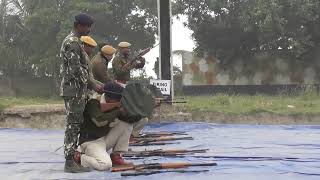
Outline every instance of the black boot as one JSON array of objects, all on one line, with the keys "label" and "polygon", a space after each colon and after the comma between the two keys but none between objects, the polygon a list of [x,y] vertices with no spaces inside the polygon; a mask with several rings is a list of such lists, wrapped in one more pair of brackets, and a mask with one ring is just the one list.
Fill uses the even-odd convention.
[{"label": "black boot", "polygon": [[90,172],[91,170],[90,168],[86,167],[84,167],[78,162],[73,158],[69,158],[71,159],[66,159],[64,170],[67,173],[77,173]]}]

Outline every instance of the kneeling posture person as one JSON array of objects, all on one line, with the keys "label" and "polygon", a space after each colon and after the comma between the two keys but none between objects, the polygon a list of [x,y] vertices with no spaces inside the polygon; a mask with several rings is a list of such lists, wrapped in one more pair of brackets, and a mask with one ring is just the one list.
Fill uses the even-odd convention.
[{"label": "kneeling posture person", "polygon": [[[80,139],[79,141],[82,154],[79,153],[78,159],[81,160],[81,166],[88,167],[98,170],[107,170],[116,165],[131,165],[132,163],[123,161],[120,153],[128,151],[129,139],[132,131],[133,125],[124,121],[118,119],[119,116],[123,116],[125,113],[124,109],[120,106],[121,95],[123,88],[117,84],[112,82],[107,82],[104,87],[104,94],[99,101],[95,99],[91,99],[87,104],[84,113],[84,118],[85,120],[80,131]],[[106,152],[113,149],[113,153],[110,155]]]}]

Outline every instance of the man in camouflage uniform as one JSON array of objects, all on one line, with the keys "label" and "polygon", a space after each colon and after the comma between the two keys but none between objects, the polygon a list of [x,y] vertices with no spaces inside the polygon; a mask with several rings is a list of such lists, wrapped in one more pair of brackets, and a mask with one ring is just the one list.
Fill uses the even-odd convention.
[{"label": "man in camouflage uniform", "polygon": [[[64,168],[65,172],[77,173],[90,171],[90,169],[82,166],[74,160],[74,158],[78,143],[78,136],[80,131],[80,127],[83,122],[83,114],[86,102],[88,88],[89,74],[89,70],[84,50],[79,40],[81,36],[89,35],[93,23],[93,19],[89,15],[82,13],[75,16],[74,29],[63,41],[60,52],[61,66],[61,74],[62,78],[60,91],[60,95],[63,97],[67,114],[67,123],[65,132],[64,147],[64,151],[66,160]],[[96,84],[92,83],[93,85],[92,89],[96,91],[101,91],[102,87]]]},{"label": "man in camouflage uniform", "polygon": [[104,45],[106,46],[103,46],[95,57],[91,60],[92,66],[92,70],[94,78],[103,83],[105,83],[112,80],[108,72],[108,65],[116,51],[116,49],[109,45]]},{"label": "man in camouflage uniform", "polygon": [[[130,75],[131,77],[131,70],[136,69],[141,69],[144,67],[145,63],[145,59],[142,57],[135,61],[131,61],[130,56],[130,50],[131,44],[127,42],[120,42],[118,45],[119,50],[114,59],[112,64],[115,81],[119,83],[124,85],[129,81],[131,80]],[[132,136],[136,137],[139,136],[139,135],[143,128],[148,122],[148,118],[144,118],[139,121],[140,122],[134,123],[133,131],[132,132]]]}]

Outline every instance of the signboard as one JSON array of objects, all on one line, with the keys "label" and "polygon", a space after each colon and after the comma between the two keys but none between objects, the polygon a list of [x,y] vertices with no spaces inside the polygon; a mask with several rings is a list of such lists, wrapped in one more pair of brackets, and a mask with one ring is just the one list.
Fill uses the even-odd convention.
[{"label": "signboard", "polygon": [[170,95],[171,93],[171,81],[169,80],[150,80],[150,84],[154,85],[155,86],[160,89],[161,93],[164,95]]}]

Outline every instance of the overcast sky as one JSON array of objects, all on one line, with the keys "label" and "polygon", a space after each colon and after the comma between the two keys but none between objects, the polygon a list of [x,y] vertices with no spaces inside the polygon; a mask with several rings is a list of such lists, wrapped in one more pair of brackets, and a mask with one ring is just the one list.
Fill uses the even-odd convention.
[{"label": "overcast sky", "polygon": [[[194,48],[195,44],[191,37],[192,31],[184,26],[182,23],[186,21],[186,17],[180,17],[179,21],[175,18],[173,18],[172,33],[172,51],[179,50],[183,50],[192,51]],[[159,57],[159,46],[157,46],[157,47],[151,50],[148,54],[144,56],[146,59],[147,63],[145,68],[148,76],[152,76],[155,77],[155,74],[153,70],[152,70],[154,66],[154,62],[155,62],[157,57]],[[174,55],[173,59],[174,65],[179,65],[177,66],[181,67],[181,58]]]}]

